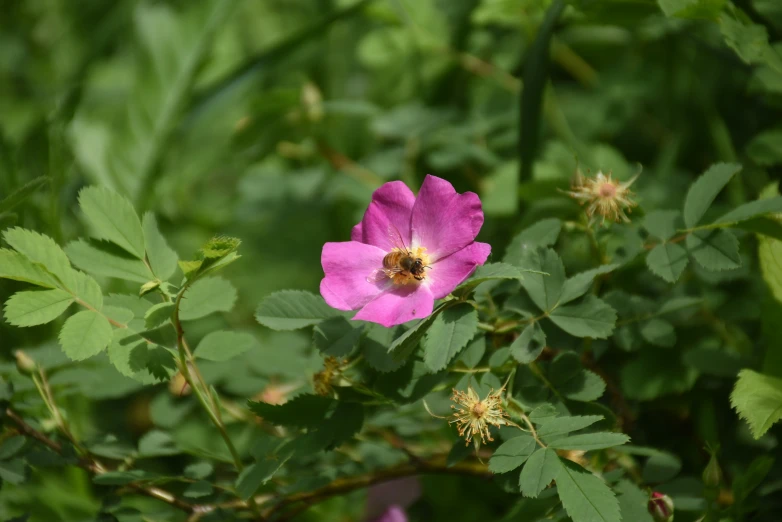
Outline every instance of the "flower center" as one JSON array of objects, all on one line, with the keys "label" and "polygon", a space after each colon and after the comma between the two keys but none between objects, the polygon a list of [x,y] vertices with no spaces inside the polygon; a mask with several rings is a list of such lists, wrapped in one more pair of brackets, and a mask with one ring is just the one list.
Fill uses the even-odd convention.
[{"label": "flower center", "polygon": [[616,196],[617,188],[613,183],[603,183],[599,188],[599,196],[603,198],[613,198]]},{"label": "flower center", "polygon": [[392,281],[396,285],[418,284],[426,279],[429,265],[429,258],[426,252],[426,248],[421,246],[408,250],[395,248],[384,257],[383,262],[383,269],[385,273]]},{"label": "flower center", "polygon": [[484,414],[486,411],[486,409],[482,402],[477,402],[472,408],[472,412],[476,419],[480,419]]}]

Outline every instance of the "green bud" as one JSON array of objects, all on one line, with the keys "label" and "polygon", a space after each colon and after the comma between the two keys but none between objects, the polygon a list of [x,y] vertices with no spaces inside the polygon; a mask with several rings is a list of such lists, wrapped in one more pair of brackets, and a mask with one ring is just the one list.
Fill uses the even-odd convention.
[{"label": "green bud", "polygon": [[139,296],[143,296],[157,289],[160,285],[160,280],[152,280],[142,285],[140,289]]},{"label": "green bud", "polygon": [[21,350],[16,350],[14,354],[16,359],[16,364],[19,372],[25,375],[31,375],[37,371],[37,366],[34,360]]},{"label": "green bud", "polygon": [[710,460],[703,472],[702,479],[706,486],[714,488],[718,487],[722,478],[722,473],[717,460],[715,453],[712,452]]}]

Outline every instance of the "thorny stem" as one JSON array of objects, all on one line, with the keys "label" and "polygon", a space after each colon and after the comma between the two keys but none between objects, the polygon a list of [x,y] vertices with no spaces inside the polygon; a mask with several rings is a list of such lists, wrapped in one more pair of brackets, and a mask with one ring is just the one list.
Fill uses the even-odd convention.
[{"label": "thorny stem", "polygon": [[[241,458],[226,429],[221,417],[219,405],[211,393],[202,377],[184,337],[184,333],[179,316],[179,308],[187,286],[184,286],[176,297],[172,319],[176,332],[180,371],[198,399],[207,414],[221,435],[233,459],[236,470],[241,473],[244,468]],[[249,503],[251,510],[262,520],[266,520],[261,514],[258,506],[254,498],[250,498]],[[196,375],[198,382],[194,379],[190,371],[191,367]]]}]

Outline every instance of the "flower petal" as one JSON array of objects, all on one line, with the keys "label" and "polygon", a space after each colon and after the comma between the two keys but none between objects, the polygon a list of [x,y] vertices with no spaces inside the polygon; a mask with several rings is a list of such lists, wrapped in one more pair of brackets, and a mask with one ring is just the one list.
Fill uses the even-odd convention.
[{"label": "flower petal", "polygon": [[361,222],[362,242],[379,247],[388,252],[395,247],[404,245],[396,245],[389,234],[390,230],[397,229],[401,235],[405,245],[410,248],[410,220],[415,198],[411,190],[402,181],[395,181],[384,184],[373,193],[371,202]]},{"label": "flower petal", "polygon": [[378,518],[372,522],[408,522],[408,519],[404,511],[398,506],[391,506]]},{"label": "flower petal", "polygon": [[478,265],[484,264],[491,251],[491,246],[485,243],[475,242],[466,247],[444,258],[431,265],[431,270],[427,270],[426,281],[435,299],[440,299],[452,292],[455,288],[469,277]]},{"label": "flower petal", "polygon": [[360,308],[380,294],[388,283],[371,283],[366,280],[376,269],[382,268],[382,260],[386,253],[377,247],[354,241],[325,243],[322,252],[321,261],[325,276],[320,285],[321,294],[329,305],[340,310],[354,310]]},{"label": "flower petal", "polygon": [[369,302],[355,315],[353,319],[374,322],[389,327],[409,321],[429,316],[433,312],[434,299],[430,290],[426,285],[419,285],[393,286],[373,300]]},{"label": "flower petal", "polygon": [[360,222],[352,228],[351,233],[351,241],[363,242],[363,230],[362,223]]},{"label": "flower petal", "polygon": [[427,174],[413,208],[411,225],[413,246],[425,246],[432,262],[462,249],[474,241],[483,223],[484,218],[480,200],[477,194],[470,192],[458,194],[448,181]]}]

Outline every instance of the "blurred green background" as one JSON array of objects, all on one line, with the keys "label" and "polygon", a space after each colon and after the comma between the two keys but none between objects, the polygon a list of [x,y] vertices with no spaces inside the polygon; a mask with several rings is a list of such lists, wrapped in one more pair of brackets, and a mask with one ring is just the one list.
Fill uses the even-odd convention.
[{"label": "blurred green background", "polygon": [[[16,225],[44,232],[63,244],[85,233],[75,200],[84,184],[105,185],[132,198],[139,211],[154,211],[164,234],[184,259],[216,233],[242,238],[241,259],[224,274],[239,289],[235,312],[192,326],[194,338],[221,325],[251,331],[263,340],[264,354],[252,368],[227,365],[204,370],[230,394],[245,398],[259,393],[271,380],[301,382],[321,365],[319,357],[308,355],[309,339],[305,334],[271,334],[253,321],[253,310],[262,297],[283,287],[318,291],[322,243],[346,240],[378,185],[399,178],[416,190],[427,172],[449,179],[458,190],[480,193],[487,219],[478,240],[490,242],[497,262],[513,234],[542,217],[576,218],[580,208],[562,194],[577,166],[627,179],[644,166],[635,188],[642,209],[678,208],[694,176],[716,161],[740,161],[745,172],[728,186],[726,204],[748,201],[782,172],[782,43],[782,4],[774,0],[658,0],[579,0],[569,3],[553,26],[549,53],[537,43],[550,0],[3,0],[0,18],[0,198],[42,175],[46,179],[25,202],[0,214],[0,229]],[[120,378],[102,361],[91,361],[60,382],[69,391],[64,402],[83,434],[112,430],[131,441],[155,423],[175,420],[167,393],[137,392],[141,385]],[[49,327],[19,329],[0,324],[0,343],[8,370],[13,348],[43,346],[40,355],[64,364]],[[83,479],[50,476],[47,491],[64,491],[53,503],[57,512],[80,513],[96,501],[66,492],[88,487]],[[736,308],[753,303],[758,285],[744,285],[752,263],[708,278],[728,284]],[[587,267],[589,244],[576,241],[561,248],[570,273]],[[0,515],[28,501],[18,490],[12,495],[0,492]],[[2,300],[24,285],[1,281]],[[664,294],[668,286],[650,278],[648,288]],[[693,387],[689,373],[676,390]],[[110,280],[116,292],[134,290]],[[549,54],[549,68],[539,64]]]}]

